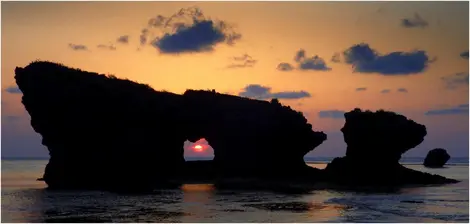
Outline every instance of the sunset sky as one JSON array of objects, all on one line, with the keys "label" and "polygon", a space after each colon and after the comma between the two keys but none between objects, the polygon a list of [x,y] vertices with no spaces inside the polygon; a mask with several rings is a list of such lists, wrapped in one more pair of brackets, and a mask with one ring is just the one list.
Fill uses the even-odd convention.
[{"label": "sunset sky", "polygon": [[[429,133],[422,144],[408,152],[405,156],[425,156],[428,150],[438,147],[446,148],[452,157],[468,157],[469,131],[469,82],[469,2],[463,2],[63,2],[1,2],[2,145],[2,157],[47,157],[48,151],[41,144],[41,137],[31,129],[29,116],[21,103],[21,93],[14,82],[14,67],[22,67],[37,59],[57,62],[84,70],[113,75],[151,85],[154,89],[182,93],[187,89],[214,89],[219,92],[261,99],[279,98],[282,103],[303,112],[316,131],[325,131],[329,139],[307,156],[343,156],[346,148],[340,128],[344,125],[343,112],[359,107],[363,109],[385,109],[400,113],[426,126]],[[206,150],[204,155],[212,154],[212,150]],[[189,152],[191,144],[184,144]]]}]

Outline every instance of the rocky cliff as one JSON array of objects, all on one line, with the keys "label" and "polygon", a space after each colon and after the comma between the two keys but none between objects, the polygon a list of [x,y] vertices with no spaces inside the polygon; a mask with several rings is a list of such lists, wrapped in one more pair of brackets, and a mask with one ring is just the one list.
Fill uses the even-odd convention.
[{"label": "rocky cliff", "polygon": [[50,188],[109,189],[150,189],[184,173],[183,142],[187,139],[193,141],[205,136],[215,151],[214,165],[206,166],[215,169],[215,175],[230,176],[295,176],[305,171],[311,171],[303,160],[304,155],[326,140],[326,135],[322,132],[315,132],[302,114],[280,104],[275,100],[271,102],[255,100],[227,95],[209,91],[198,91],[188,90],[182,95],[154,90],[147,85],[91,72],[82,71],[51,62],[36,61],[23,68],[15,68],[15,79],[23,94],[22,102],[30,115],[32,128],[43,137],[42,144],[49,148],[50,160],[45,169],[44,179]]},{"label": "rocky cliff", "polygon": [[402,154],[420,144],[424,139],[427,133],[425,126],[396,113],[380,110],[375,112],[356,109],[344,114],[346,121],[342,130],[347,147],[346,157],[336,158],[326,166],[325,171],[329,181],[349,185],[379,185],[424,184],[453,183],[457,181],[440,176],[421,172],[409,169],[399,164],[399,160]]},{"label": "rocky cliff", "polygon": [[296,176],[301,169],[308,168],[303,159],[306,153],[320,145],[328,137],[322,132],[312,132],[312,126],[301,113],[282,105],[275,100],[270,102],[255,100],[228,95],[220,94],[213,92],[188,90],[183,94],[190,118],[185,122],[189,125],[187,129],[190,134],[189,138],[190,142],[204,137],[214,149],[214,161],[221,170],[225,171],[224,176],[252,175],[273,176]]}]

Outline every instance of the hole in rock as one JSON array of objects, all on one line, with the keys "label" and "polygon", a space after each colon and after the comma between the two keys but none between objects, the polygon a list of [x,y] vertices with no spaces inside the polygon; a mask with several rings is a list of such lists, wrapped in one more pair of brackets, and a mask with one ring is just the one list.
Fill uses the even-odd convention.
[{"label": "hole in rock", "polygon": [[184,157],[185,161],[192,161],[213,160],[214,158],[214,150],[204,138],[203,138],[201,139],[200,139],[195,142],[191,142],[187,139],[184,143]]}]

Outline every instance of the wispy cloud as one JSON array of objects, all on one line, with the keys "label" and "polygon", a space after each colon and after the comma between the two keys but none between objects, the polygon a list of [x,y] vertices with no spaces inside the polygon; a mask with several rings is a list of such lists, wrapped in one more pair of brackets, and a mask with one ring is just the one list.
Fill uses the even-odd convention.
[{"label": "wispy cloud", "polygon": [[430,110],[425,113],[425,115],[431,116],[436,115],[468,115],[469,113],[469,104],[462,104],[450,108],[438,109],[434,110]]},{"label": "wispy cloud", "polygon": [[368,89],[365,87],[358,87],[360,88],[356,88],[357,93],[358,92],[362,91],[366,91]]},{"label": "wispy cloud", "polygon": [[428,22],[423,19],[418,13],[415,13],[413,18],[405,18],[401,20],[401,26],[402,26],[406,28],[424,28],[428,26],[429,25]]},{"label": "wispy cloud", "polygon": [[97,48],[106,50],[110,50],[112,51],[117,50],[115,49],[117,48],[112,45],[108,45],[100,44],[96,46],[98,47]]},{"label": "wispy cloud", "polygon": [[232,59],[233,61],[234,62],[227,66],[227,68],[238,68],[253,67],[257,62],[257,60],[253,59],[253,57],[247,54],[244,54],[244,55],[237,57],[233,57]]},{"label": "wispy cloud", "polygon": [[460,72],[449,76],[443,77],[441,77],[441,79],[444,83],[447,89],[455,89],[463,87],[467,87],[468,89],[469,83],[469,73]]},{"label": "wispy cloud", "polygon": [[341,57],[339,53],[334,53],[331,59],[332,62],[337,63],[341,62],[340,56]]},{"label": "wispy cloud", "polygon": [[79,51],[86,51],[88,50],[87,46],[79,44],[74,44],[70,43],[68,44],[69,48],[71,48],[72,50]]},{"label": "wispy cloud", "polygon": [[387,94],[391,92],[391,90],[389,89],[384,89],[380,92],[383,94]]},{"label": "wispy cloud", "polygon": [[408,90],[405,88],[398,88],[397,91],[403,93],[408,93]]},{"label": "wispy cloud", "polygon": [[149,33],[149,29],[145,28],[141,30],[141,33],[139,37],[140,45],[143,46],[146,44],[147,44],[148,37]]},{"label": "wispy cloud", "polygon": [[118,37],[116,41],[116,42],[124,44],[128,44],[129,42],[129,40],[130,36],[128,35],[125,35]]}]

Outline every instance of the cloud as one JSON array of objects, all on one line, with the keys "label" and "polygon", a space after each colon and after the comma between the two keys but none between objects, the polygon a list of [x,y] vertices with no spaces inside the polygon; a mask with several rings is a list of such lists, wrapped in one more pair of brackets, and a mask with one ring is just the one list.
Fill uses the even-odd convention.
[{"label": "cloud", "polygon": [[78,51],[82,51],[80,50],[86,51],[88,50],[87,46],[79,44],[75,44],[69,43],[68,47],[69,46],[72,50]]},{"label": "cloud", "polygon": [[323,111],[319,111],[318,115],[319,115],[320,118],[326,118],[339,119],[343,119],[345,111],[337,110],[327,110]]},{"label": "cloud", "polygon": [[117,48],[112,45],[108,45],[100,44],[96,46],[98,47],[96,48],[108,50],[113,50],[111,51],[117,50],[115,49]]},{"label": "cloud", "polygon": [[294,58],[294,61],[299,62],[301,62],[306,56],[305,57],[306,53],[305,50],[301,49],[296,53],[296,54]]},{"label": "cloud", "polygon": [[380,92],[383,94],[387,94],[391,92],[391,90],[389,89],[385,89]]},{"label": "cloud", "polygon": [[311,70],[324,71],[328,71],[332,69],[328,67],[323,59],[316,55],[311,57],[307,57],[306,54],[305,50],[301,49],[296,53],[294,59],[298,64],[298,69],[303,70]]},{"label": "cloud", "polygon": [[469,59],[469,51],[465,51],[461,53],[460,56],[461,57],[465,59]]},{"label": "cloud", "polygon": [[[296,53],[294,57],[294,60],[297,64],[297,69],[302,70],[310,70],[323,71],[327,71],[332,70],[326,64],[326,63],[323,59],[316,55],[311,57],[307,57],[306,55],[306,51],[302,49],[301,49],[296,52]],[[277,69],[281,71],[291,71],[295,69],[290,63],[283,62],[283,63],[278,64]]]},{"label": "cloud", "polygon": [[397,91],[402,93],[406,93],[409,91],[405,88],[398,88]]},{"label": "cloud", "polygon": [[277,70],[284,71],[290,71],[294,70],[294,66],[291,65],[291,64],[283,62],[283,63],[278,64],[277,69]]},{"label": "cloud", "polygon": [[149,20],[147,29],[142,29],[139,42],[143,45],[148,39],[150,34],[149,29],[156,29],[161,33],[153,39],[150,44],[164,54],[192,53],[213,51],[215,46],[223,43],[232,45],[242,37],[241,34],[234,32],[229,24],[224,21],[217,21],[206,18],[200,9],[196,7],[184,8],[170,17],[159,15]]},{"label": "cloud", "polygon": [[436,59],[430,60],[425,51],[399,52],[393,52],[382,55],[370,48],[368,44],[362,43],[353,46],[343,52],[345,63],[353,65],[354,72],[365,73],[376,73],[387,76],[400,75],[406,75],[417,74],[425,71],[429,63],[432,63]]},{"label": "cloud", "polygon": [[401,20],[401,26],[405,27],[406,28],[424,28],[428,26],[428,22],[423,19],[418,13],[415,13],[414,17],[412,18],[406,18]]},{"label": "cloud", "polygon": [[445,84],[447,89],[456,89],[460,87],[468,87],[469,85],[469,73],[459,72],[461,73],[457,73],[450,76],[445,77],[441,77],[441,79]]},{"label": "cloud", "polygon": [[356,88],[357,93],[358,92],[361,91],[365,91],[368,89],[365,87],[358,87],[360,88]]},{"label": "cloud", "polygon": [[129,40],[130,36],[128,35],[125,35],[118,37],[116,41],[116,42],[124,44],[128,44],[129,42]]},{"label": "cloud", "polygon": [[291,91],[275,92],[271,92],[271,88],[269,87],[262,86],[258,84],[250,84],[245,87],[242,92],[241,92],[237,95],[244,97],[257,99],[261,100],[266,99],[270,99],[274,98],[281,99],[298,99],[311,97],[311,96],[308,92],[304,91]]},{"label": "cloud", "polygon": [[5,89],[5,90],[7,93],[14,94],[22,94],[21,90],[16,86],[10,86]]},{"label": "cloud", "polygon": [[140,45],[142,46],[146,44],[147,42],[147,38],[149,37],[147,37],[149,33],[149,30],[145,28],[146,29],[142,29],[141,32],[140,36],[139,37]]},{"label": "cloud", "polygon": [[245,54],[239,57],[234,57],[232,58],[234,62],[231,64],[226,67],[228,68],[238,68],[253,67],[257,62],[257,60],[254,60],[251,55]]},{"label": "cloud", "polygon": [[449,108],[433,110],[430,110],[425,113],[425,115],[431,116],[436,115],[468,115],[469,113],[469,104],[462,104]]},{"label": "cloud", "polygon": [[339,53],[335,53],[332,57],[331,60],[332,62],[337,63],[341,62],[340,58],[340,54]]}]

